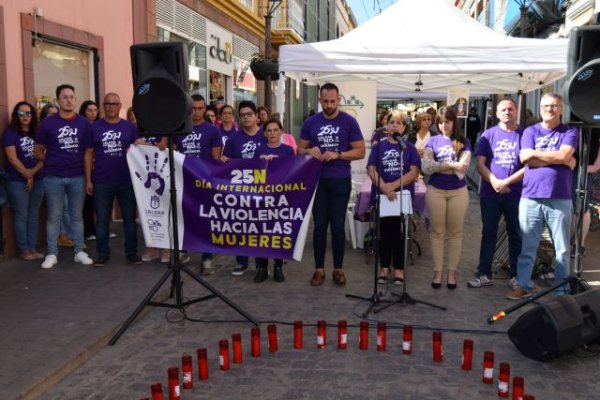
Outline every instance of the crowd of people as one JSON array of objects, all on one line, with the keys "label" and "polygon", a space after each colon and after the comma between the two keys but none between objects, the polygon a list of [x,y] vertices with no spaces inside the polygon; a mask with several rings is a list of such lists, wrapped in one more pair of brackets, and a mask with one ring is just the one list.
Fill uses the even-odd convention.
[{"label": "crowd of people", "polygon": [[[463,244],[463,230],[469,199],[465,176],[475,150],[477,169],[482,178],[480,199],[483,228],[477,277],[468,281],[468,286],[477,288],[492,285],[492,269],[498,226],[501,216],[505,218],[509,242],[511,299],[527,298],[532,293],[531,273],[542,228],[548,226],[555,249],[555,274],[558,282],[568,275],[572,202],[572,172],[576,164],[577,130],[561,124],[562,98],[556,94],[546,94],[541,98],[540,110],[542,121],[524,130],[517,125],[517,105],[508,97],[497,104],[496,113],[499,123],[482,133],[477,144],[462,132],[456,109],[452,106],[417,114],[413,130],[407,129],[407,116],[396,109],[382,115],[382,127],[374,133],[366,172],[372,182],[372,202],[382,197],[396,202],[402,190],[414,191],[414,183],[421,178],[427,183],[426,202],[431,222],[430,237],[433,266],[432,289],[441,289],[446,269],[446,288],[456,289]],[[122,101],[117,93],[106,93],[100,106],[91,100],[83,101],[77,114],[75,87],[65,84],[56,87],[56,103],[45,105],[39,116],[32,104],[23,101],[14,106],[9,127],[4,133],[3,142],[7,157],[8,195],[15,214],[15,238],[22,260],[43,260],[41,267],[47,270],[58,264],[58,247],[68,240],[74,249],[74,262],[102,267],[110,261],[110,224],[115,198],[123,221],[124,255],[128,263],[136,264],[157,259],[169,263],[171,256],[169,249],[146,248],[140,258],[138,251],[135,196],[126,159],[128,148],[134,144],[154,145],[163,151],[168,145],[165,137],[138,137],[135,115],[132,109],[127,110],[127,119],[121,119]],[[327,230],[331,231],[332,279],[335,284],[345,285],[344,262],[346,212],[352,188],[350,162],[365,158],[365,141],[357,120],[339,108],[340,94],[336,85],[328,83],[320,86],[319,99],[322,111],[309,116],[302,125],[299,142],[284,130],[279,117],[250,101],[241,101],[236,109],[222,102],[209,106],[201,95],[191,95],[192,133],[174,138],[173,148],[187,156],[223,162],[234,159],[310,156],[323,162],[312,208],[313,223],[314,273],[310,281],[313,286],[322,285],[326,279]],[[402,284],[404,279],[405,248],[399,245],[405,238],[401,214],[379,219],[379,283]],[[47,208],[45,256],[37,248],[38,214],[44,197]],[[269,276],[267,258],[256,258],[255,283],[264,282]],[[230,274],[240,276],[248,270],[249,256],[238,256]],[[213,254],[204,252],[201,269],[206,276],[214,273]],[[274,260],[273,280],[284,282],[283,260]],[[85,238],[96,238],[96,253],[93,260],[86,251]],[[569,287],[561,286],[554,292],[558,296],[567,293]],[[590,166],[591,173],[600,169],[600,159]],[[184,251],[182,261],[190,260]]]}]

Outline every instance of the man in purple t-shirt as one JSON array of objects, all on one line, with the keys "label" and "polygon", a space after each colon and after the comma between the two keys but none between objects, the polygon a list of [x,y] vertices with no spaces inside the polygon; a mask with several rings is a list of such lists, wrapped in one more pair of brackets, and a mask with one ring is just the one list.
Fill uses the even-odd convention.
[{"label": "man in purple t-shirt", "polygon": [[[524,131],[521,143],[520,160],[526,166],[524,176],[522,196],[519,206],[519,218],[522,235],[522,250],[517,262],[517,277],[518,287],[506,295],[507,299],[518,300],[531,296],[532,288],[531,275],[537,252],[540,236],[545,223],[548,227],[555,250],[555,282],[562,282],[569,276],[569,237],[572,209],[571,195],[572,177],[572,170],[575,166],[573,155],[577,146],[577,129],[568,127],[561,122],[563,100],[559,94],[549,93],[543,96],[540,102],[541,123],[531,126]],[[557,287],[554,293],[557,297],[568,293],[568,284]]]},{"label": "man in purple t-shirt", "polygon": [[350,161],[365,158],[365,141],[356,119],[338,108],[340,99],[338,86],[327,82],[320,89],[319,101],[323,111],[305,120],[301,132],[301,140],[297,150],[299,155],[309,154],[323,163],[313,205],[314,230],[313,235],[314,257],[316,270],[310,282],[314,287],[323,284],[325,277],[324,265],[325,261],[326,237],[328,226],[331,225],[333,259],[334,263],[333,279],[336,284],[343,285],[347,282],[342,270],[345,244],[345,221],[351,188],[351,174]]},{"label": "man in purple t-shirt", "polygon": [[138,140],[137,127],[128,121],[120,118],[121,101],[119,95],[115,93],[107,93],[104,98],[103,104],[104,118],[97,121],[92,125],[92,139],[86,150],[84,162],[85,166],[86,191],[89,195],[93,195],[96,218],[96,234],[97,254],[93,265],[100,268],[107,263],[110,257],[109,234],[109,228],[114,199],[118,201],[122,216],[125,240],[124,245],[125,255],[128,263],[137,265],[143,263],[138,253],[136,214],[136,201],[126,157],[129,147]]},{"label": "man in purple t-shirt", "polygon": [[73,235],[75,255],[74,261],[86,265],[91,265],[93,261],[83,250],[84,238],[82,213],[85,194],[84,170],[83,163],[84,153],[91,138],[91,125],[85,117],[76,114],[75,109],[76,98],[73,85],[63,84],[56,88],[56,95],[59,112],[43,120],[37,133],[35,141],[34,152],[35,158],[44,163],[44,189],[48,212],[46,229],[48,250],[44,261],[40,267],[47,269],[54,267],[58,262],[57,257],[58,253],[57,240],[60,230],[60,223],[66,194]]},{"label": "man in purple t-shirt", "polygon": [[[225,162],[231,158],[237,158],[248,159],[257,158],[257,149],[262,146],[266,145],[267,142],[262,130],[257,124],[258,118],[257,108],[253,101],[241,101],[238,106],[239,126],[239,130],[231,135],[226,142],[221,159]],[[243,275],[248,269],[249,256],[236,256],[236,266],[232,269],[231,274],[235,276]],[[264,258],[255,258],[256,268],[266,268],[268,264],[268,259]]]},{"label": "man in purple t-shirt", "polygon": [[[178,151],[187,156],[199,158],[205,160],[219,160],[222,154],[223,148],[223,143],[220,130],[209,121],[205,120],[206,104],[204,97],[198,94],[191,95],[192,107],[192,133],[184,136],[177,136],[174,141]],[[205,252],[202,255],[202,264],[201,271],[203,275],[212,275],[215,271],[212,262],[213,254]]]},{"label": "man in purple t-shirt", "polygon": [[516,269],[517,259],[521,251],[521,236],[518,217],[523,177],[525,171],[519,157],[522,130],[518,126],[516,121],[517,111],[517,106],[513,99],[503,99],[498,103],[496,113],[499,123],[482,134],[477,147],[477,169],[482,178],[480,190],[480,206],[482,218],[482,236],[478,269],[478,277],[468,281],[468,287],[483,287],[492,285],[492,264],[496,247],[497,234],[500,218],[504,216],[508,238],[508,246],[510,262],[510,286],[516,289]]}]

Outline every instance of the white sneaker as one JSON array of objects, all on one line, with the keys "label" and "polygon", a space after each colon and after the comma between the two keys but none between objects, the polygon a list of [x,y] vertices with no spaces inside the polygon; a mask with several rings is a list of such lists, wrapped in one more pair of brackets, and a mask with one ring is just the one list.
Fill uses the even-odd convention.
[{"label": "white sneaker", "polygon": [[508,286],[512,288],[513,291],[517,289],[519,287],[518,284],[516,277],[512,277],[508,282]]},{"label": "white sneaker", "polygon": [[44,261],[42,262],[41,267],[43,269],[50,269],[57,265],[57,259],[56,255],[50,254],[46,256]]},{"label": "white sneaker", "polygon": [[82,251],[79,251],[74,257],[74,261],[78,263],[80,263],[84,265],[89,265],[93,264],[93,260],[88,256],[88,254]]}]

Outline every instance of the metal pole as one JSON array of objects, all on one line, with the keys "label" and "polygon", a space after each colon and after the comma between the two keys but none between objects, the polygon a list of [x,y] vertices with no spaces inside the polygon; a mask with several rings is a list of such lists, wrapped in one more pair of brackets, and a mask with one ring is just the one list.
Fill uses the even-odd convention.
[{"label": "metal pole", "polygon": [[[271,62],[271,29],[272,15],[275,9],[269,9],[267,14],[265,16],[265,60]],[[264,82],[264,88],[265,92],[264,101],[264,106],[268,109],[270,114],[273,110],[271,108],[271,76],[267,75]]]}]

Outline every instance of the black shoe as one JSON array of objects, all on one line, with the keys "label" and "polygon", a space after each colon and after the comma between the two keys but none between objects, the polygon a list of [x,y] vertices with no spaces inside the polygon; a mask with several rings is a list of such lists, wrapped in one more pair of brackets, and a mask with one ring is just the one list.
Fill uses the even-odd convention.
[{"label": "black shoe", "polygon": [[447,288],[451,290],[453,290],[457,288],[457,282],[453,283],[450,283],[447,278]]},{"label": "black shoe", "polygon": [[431,284],[432,288],[437,289],[441,288],[441,282],[434,282],[433,279],[435,279],[435,273],[434,276],[432,279]]},{"label": "black shoe", "polygon": [[97,257],[93,264],[94,267],[104,267],[106,263],[107,263],[109,259],[107,256],[101,255]]},{"label": "black shoe", "polygon": [[277,265],[274,269],[274,281],[277,282],[283,282],[285,279],[282,269],[282,267],[277,267]]},{"label": "black shoe", "polygon": [[259,283],[260,283],[264,281],[268,278],[268,271],[266,267],[260,267],[262,268],[257,268],[257,270],[256,274],[254,278],[254,282]]},{"label": "black shoe", "polygon": [[139,265],[143,263],[142,259],[136,254],[128,256],[126,258],[128,264],[135,265]]}]

